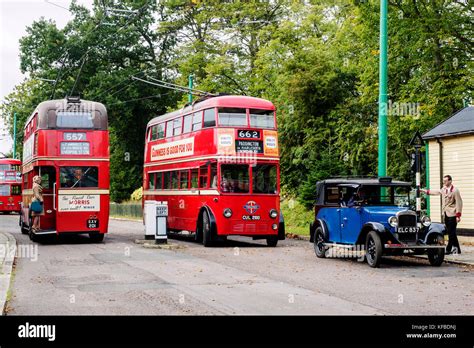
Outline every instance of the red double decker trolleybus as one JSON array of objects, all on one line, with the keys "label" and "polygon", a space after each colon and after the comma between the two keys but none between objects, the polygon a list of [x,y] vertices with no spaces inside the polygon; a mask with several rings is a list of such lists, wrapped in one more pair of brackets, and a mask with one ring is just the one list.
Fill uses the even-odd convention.
[{"label": "red double decker trolleybus", "polygon": [[0,213],[20,212],[21,194],[21,173],[20,169],[21,165],[21,161],[16,159],[0,158]]},{"label": "red double decker trolleybus", "polygon": [[199,101],[183,109],[154,118],[148,123],[146,135],[144,161],[143,200],[168,201],[168,230],[173,231],[187,231],[194,233],[196,241],[202,241],[205,246],[209,246],[215,241],[234,235],[248,236],[257,239],[266,239],[269,246],[276,246],[278,241],[285,238],[283,217],[280,211],[279,158],[275,107],[271,102],[257,98],[242,96],[218,96]]},{"label": "red double decker trolleybus", "polygon": [[[109,143],[107,113],[103,104],[74,98],[68,98],[64,100],[53,100],[40,103],[27,121],[24,130],[22,181],[22,210],[20,224],[23,233],[29,233],[31,239],[36,240],[39,235],[47,234],[88,233],[92,241],[101,242],[108,230],[109,208]],[[43,212],[40,218],[40,229],[36,233],[32,228],[32,216],[29,208],[33,195],[33,178],[37,175],[41,176],[43,191]]]}]

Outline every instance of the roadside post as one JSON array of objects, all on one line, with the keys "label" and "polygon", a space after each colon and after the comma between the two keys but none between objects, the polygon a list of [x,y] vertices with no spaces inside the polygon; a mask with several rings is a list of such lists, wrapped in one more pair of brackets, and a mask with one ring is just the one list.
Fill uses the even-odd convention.
[{"label": "roadside post", "polygon": [[158,244],[167,243],[167,223],[168,209],[168,205],[166,201],[161,202],[157,202],[155,211],[156,213],[156,224],[155,243]]},{"label": "roadside post", "polygon": [[419,221],[421,217],[421,156],[420,149],[425,144],[418,130],[411,140],[409,144],[415,148],[415,164],[416,186],[416,213]]},{"label": "roadside post", "polygon": [[144,212],[145,234],[145,240],[155,240],[155,243],[158,244],[167,243],[167,225],[168,209],[168,205],[166,201],[162,201],[146,200],[144,203]]}]

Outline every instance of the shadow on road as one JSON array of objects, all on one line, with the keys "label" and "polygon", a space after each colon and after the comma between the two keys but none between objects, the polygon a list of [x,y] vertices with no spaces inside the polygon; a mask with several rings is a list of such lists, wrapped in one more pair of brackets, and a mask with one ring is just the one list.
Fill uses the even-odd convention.
[{"label": "shadow on road", "polygon": [[[221,247],[222,248],[236,247],[249,248],[255,248],[268,247],[265,243],[265,239],[259,240],[255,240],[255,241],[250,238],[246,238],[245,240],[228,239],[224,241],[216,241],[213,247],[217,248]],[[201,246],[203,247],[201,243],[196,242],[194,239],[194,235],[187,235],[176,233],[170,233],[168,236],[169,239],[181,241],[186,242],[193,244],[197,246]],[[239,236],[234,238],[240,238]]]}]

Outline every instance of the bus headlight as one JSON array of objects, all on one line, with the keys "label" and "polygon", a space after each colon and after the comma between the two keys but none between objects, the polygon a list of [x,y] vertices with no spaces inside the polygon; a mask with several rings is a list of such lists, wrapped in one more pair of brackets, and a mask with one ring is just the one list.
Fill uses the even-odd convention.
[{"label": "bus headlight", "polygon": [[398,224],[398,220],[396,216],[391,216],[390,218],[389,216],[388,223],[391,225],[389,226],[396,227]]},{"label": "bus headlight", "polygon": [[431,225],[431,221],[430,217],[425,215],[421,218],[421,222],[423,225],[423,226],[427,227]]},{"label": "bus headlight", "polygon": [[278,214],[277,210],[273,209],[271,209],[269,213],[270,217],[274,219],[278,216]]},{"label": "bus headlight", "polygon": [[227,209],[224,209],[223,213],[224,217],[229,218],[232,216],[232,210],[229,208],[225,208]]}]

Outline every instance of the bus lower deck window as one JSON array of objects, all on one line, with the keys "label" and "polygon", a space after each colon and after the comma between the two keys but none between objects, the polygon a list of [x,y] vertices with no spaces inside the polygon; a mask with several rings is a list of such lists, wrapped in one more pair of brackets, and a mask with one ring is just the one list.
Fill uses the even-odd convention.
[{"label": "bus lower deck window", "polygon": [[253,180],[252,187],[254,193],[275,194],[277,193],[277,170],[276,165],[270,164],[258,164],[252,167],[252,176]]},{"label": "bus lower deck window", "polygon": [[12,186],[11,187],[11,194],[14,195],[21,195],[21,186],[19,185],[14,185]]},{"label": "bus lower deck window", "polygon": [[198,188],[198,184],[199,170],[198,168],[195,168],[191,170],[191,188]]},{"label": "bus lower deck window", "polygon": [[221,192],[249,193],[249,169],[248,165],[224,164],[221,167]]},{"label": "bus lower deck window", "polygon": [[156,173],[156,184],[155,188],[159,190],[163,189],[162,188],[162,182],[163,184],[162,176],[163,178],[162,174],[164,173]]},{"label": "bus lower deck window", "polygon": [[0,196],[9,196],[10,194],[10,185],[6,184],[2,184],[1,186],[0,184]]},{"label": "bus lower deck window", "polygon": [[149,173],[148,188],[152,190],[155,189],[155,178],[156,174],[154,173]]},{"label": "bus lower deck window", "polygon": [[67,167],[60,167],[60,183],[62,188],[68,188],[91,187],[98,187],[98,167],[74,166],[69,166]]},{"label": "bus lower deck window", "polygon": [[176,171],[172,171],[171,174],[171,179],[172,189],[178,189],[178,172]]},{"label": "bus lower deck window", "polygon": [[163,175],[163,189],[171,189],[170,172],[164,172]]},{"label": "bus lower deck window", "polygon": [[179,178],[180,183],[179,186],[180,189],[187,189],[188,187],[188,175],[189,175],[187,170],[183,171],[180,171]]}]

